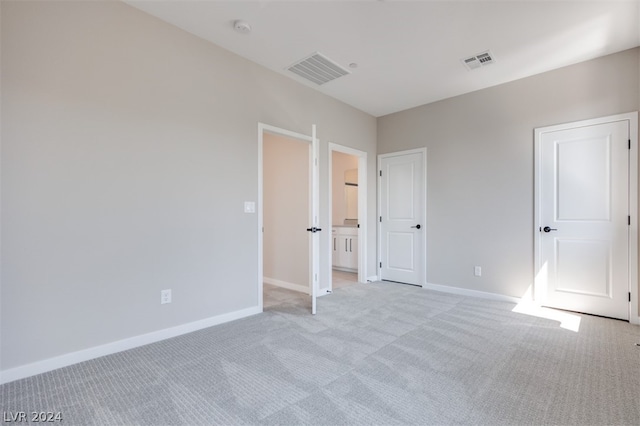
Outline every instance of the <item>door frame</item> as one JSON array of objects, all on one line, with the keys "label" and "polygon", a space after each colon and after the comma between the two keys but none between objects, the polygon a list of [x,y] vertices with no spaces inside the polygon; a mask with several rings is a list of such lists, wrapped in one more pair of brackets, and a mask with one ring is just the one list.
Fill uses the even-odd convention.
[{"label": "door frame", "polygon": [[[333,169],[332,156],[333,152],[339,152],[358,157],[358,250],[358,282],[363,283],[367,283],[367,250],[366,252],[368,205],[367,198],[367,152],[330,142],[328,145],[328,218],[327,222],[332,228],[333,196]],[[332,274],[332,233],[327,231],[325,239],[328,249],[328,266],[327,270],[328,286],[324,292],[320,292],[319,296],[333,291]]]},{"label": "door frame", "polygon": [[[309,203],[310,226],[317,226],[317,212],[314,212],[312,206],[312,200],[317,192],[318,181],[317,176],[318,167],[316,163],[317,157],[317,143],[314,144],[315,136],[315,124],[312,129],[312,135],[306,135],[274,126],[258,122],[258,193],[257,210],[258,218],[257,222],[258,248],[257,294],[259,311],[263,313],[264,303],[263,290],[264,268],[264,261],[263,257],[264,253],[264,236],[263,232],[264,222],[263,196],[264,176],[263,156],[264,146],[263,135],[267,133],[298,140],[309,144]],[[314,252],[313,248],[318,237],[311,239],[310,243],[309,262],[309,268],[310,274],[308,294],[312,296],[312,313],[315,313],[315,299],[316,293],[315,286],[318,282],[313,279],[314,269]],[[316,249],[316,257],[315,261],[319,263],[319,253]],[[314,186],[314,173],[316,177]]]},{"label": "door frame", "polygon": [[[383,154],[379,154],[377,160],[377,184],[378,189],[377,194],[378,198],[377,205],[377,218],[381,217],[382,213],[382,186],[381,182],[382,160],[385,158],[418,153],[422,154],[423,177],[422,181],[423,189],[422,216],[421,223],[424,223],[424,232],[422,232],[422,273],[420,277],[421,282],[419,284],[422,288],[426,288],[427,284],[427,232],[428,228],[427,215],[427,198],[428,194],[427,185],[427,147],[421,148],[413,149]],[[382,280],[380,264],[382,261],[382,237],[381,222],[377,219],[377,226],[378,244],[376,268],[378,280]]]},{"label": "door frame", "polygon": [[542,160],[541,140],[543,134],[552,132],[621,121],[627,121],[629,126],[630,149],[629,154],[629,192],[628,196],[630,221],[628,228],[628,251],[629,261],[628,288],[631,295],[629,305],[629,322],[633,324],[640,324],[640,320],[638,312],[638,176],[638,112],[627,113],[543,127],[534,129],[534,223],[533,231],[534,249],[534,279],[532,293],[533,299],[536,304],[542,303],[541,296],[543,292],[543,286],[547,284],[540,272],[542,268],[541,261],[541,233],[539,233],[542,202],[541,198]]}]

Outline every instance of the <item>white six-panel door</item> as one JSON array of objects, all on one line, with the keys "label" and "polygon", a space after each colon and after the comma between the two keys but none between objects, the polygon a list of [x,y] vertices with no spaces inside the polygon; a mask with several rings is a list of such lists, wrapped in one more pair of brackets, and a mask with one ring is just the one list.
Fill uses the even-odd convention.
[{"label": "white six-panel door", "polygon": [[380,213],[379,217],[380,241],[380,263],[379,267],[381,279],[417,285],[425,284],[425,248],[426,244],[425,235],[426,230],[425,215],[425,151],[413,151],[405,153],[386,154],[379,157]]},{"label": "white six-panel door", "polygon": [[616,121],[552,131],[538,130],[537,137],[539,184],[539,220],[538,227],[539,249],[537,279],[544,284],[536,285],[537,298],[546,306],[622,319],[629,319],[629,143],[629,121]]}]

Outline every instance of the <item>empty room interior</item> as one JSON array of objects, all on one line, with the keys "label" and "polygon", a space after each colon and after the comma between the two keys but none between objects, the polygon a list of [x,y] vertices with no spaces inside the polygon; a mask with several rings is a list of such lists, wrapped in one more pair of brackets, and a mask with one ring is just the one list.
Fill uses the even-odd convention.
[{"label": "empty room interior", "polygon": [[640,1],[239,1],[139,0],[41,1],[0,0],[0,404],[4,423],[117,424],[268,424],[291,425],[483,424],[640,425],[640,295],[638,282],[640,51]]}]

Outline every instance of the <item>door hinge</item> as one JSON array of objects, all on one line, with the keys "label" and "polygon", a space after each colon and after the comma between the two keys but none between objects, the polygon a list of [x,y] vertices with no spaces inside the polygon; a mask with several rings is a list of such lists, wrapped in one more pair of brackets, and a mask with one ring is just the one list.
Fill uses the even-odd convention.
[{"label": "door hinge", "polygon": [[631,294],[632,293],[628,292],[628,301],[631,302]]},{"label": "door hinge", "polygon": [[379,175],[381,178],[382,174],[382,170],[379,171]]},{"label": "door hinge", "polygon": [[628,148],[630,151],[631,147],[631,141],[629,138],[628,143]]},{"label": "door hinge", "polygon": [[382,216],[379,217],[379,221],[381,224],[382,220]]},{"label": "door hinge", "polygon": [[629,214],[628,219],[628,225],[631,225],[631,219]]},{"label": "door hinge", "polygon": [[380,267],[381,269],[382,267],[382,262],[379,263]]}]

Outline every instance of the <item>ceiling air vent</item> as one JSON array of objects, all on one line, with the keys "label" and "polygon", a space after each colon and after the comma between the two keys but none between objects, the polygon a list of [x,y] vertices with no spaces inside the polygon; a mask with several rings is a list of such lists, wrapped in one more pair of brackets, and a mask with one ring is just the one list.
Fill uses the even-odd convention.
[{"label": "ceiling air vent", "polygon": [[321,54],[316,52],[310,56],[291,65],[286,69],[316,84],[321,85],[350,73],[349,71],[343,68]]},{"label": "ceiling air vent", "polygon": [[472,70],[477,69],[484,66],[492,64],[495,62],[493,55],[490,51],[487,51],[474,56],[467,58],[461,60],[467,69]]}]

